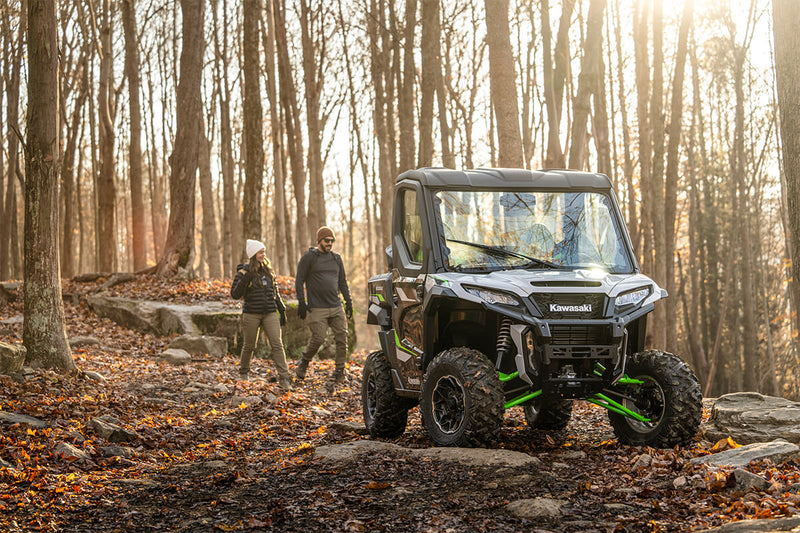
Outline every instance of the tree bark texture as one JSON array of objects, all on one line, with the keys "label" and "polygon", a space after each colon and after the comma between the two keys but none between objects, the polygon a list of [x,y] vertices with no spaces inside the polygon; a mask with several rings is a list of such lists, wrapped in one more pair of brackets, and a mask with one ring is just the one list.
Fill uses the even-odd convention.
[{"label": "tree bark texture", "polygon": [[587,35],[584,45],[584,50],[579,78],[577,94],[573,103],[574,115],[569,154],[569,169],[584,170],[588,140],[587,133],[587,127],[590,110],[590,99],[598,84],[602,82],[602,71],[599,67],[602,62],[602,36],[603,16],[605,8],[605,0],[591,0],[587,25]]},{"label": "tree bark texture", "polygon": [[516,78],[512,52],[508,16],[509,0],[485,0],[486,12],[487,39],[489,50],[490,89],[492,106],[496,116],[498,145],[498,164],[502,167],[523,167],[524,162],[517,101]]},{"label": "tree bark texture", "polygon": [[26,361],[29,366],[73,370],[75,366],[64,328],[64,312],[61,294],[58,243],[58,120],[59,114],[58,77],[58,55],[55,0],[43,0],[30,3],[28,7],[29,32],[28,37],[28,96],[25,204],[25,278],[23,342],[27,350]]},{"label": "tree bark texture", "polygon": [[112,38],[113,30],[113,19],[110,0],[103,0],[102,22],[100,29],[101,56],[97,108],[99,123],[100,170],[97,176],[97,224],[96,240],[97,266],[99,271],[110,272],[114,270],[116,262],[117,240],[116,227],[115,132],[114,126],[115,118],[115,105]]},{"label": "tree bark texture", "polygon": [[202,109],[201,88],[204,42],[203,27],[205,0],[180,0],[183,17],[183,38],[180,63],[180,79],[178,84],[176,103],[176,135],[173,152],[170,158],[171,171],[169,183],[170,191],[170,216],[164,251],[157,267],[158,274],[165,277],[174,275],[181,271],[191,272],[194,255],[194,203]]},{"label": "tree bark texture", "polygon": [[242,39],[244,83],[243,124],[245,175],[244,193],[242,201],[243,233],[244,239],[262,240],[261,199],[263,184],[264,144],[262,127],[263,123],[260,84],[261,67],[259,47],[259,24],[262,0],[245,0],[243,4],[243,28]]},{"label": "tree bark texture", "polygon": [[[783,171],[785,175],[785,192],[790,245],[791,249],[792,289],[796,306],[800,305],[800,72],[796,69],[800,61],[800,11],[793,0],[773,0],[773,9],[776,73],[783,161]],[[795,331],[800,331],[800,314],[795,307]],[[800,337],[794,336],[795,346],[800,350]]]},{"label": "tree bark texture", "polygon": [[[0,195],[5,194],[3,219],[0,224],[0,280],[18,277],[21,273],[17,267],[19,255],[18,240],[16,236],[17,228],[17,175],[19,171],[19,141],[17,135],[19,131],[19,107],[20,75],[24,50],[24,46],[27,30],[27,4],[23,0],[20,15],[19,27],[17,33],[16,44],[10,45],[9,56],[10,61],[6,63],[7,126],[7,150],[8,158],[6,190],[0,190]],[[14,43],[9,30],[7,34],[10,42]]]},{"label": "tree bark texture", "polygon": [[135,0],[122,0],[122,18],[125,41],[125,74],[128,80],[129,94],[130,130],[129,163],[129,176],[131,200],[131,233],[134,271],[139,271],[145,269],[147,263],[145,213],[143,183],[141,132],[140,77],[138,43],[135,14]]},{"label": "tree bark texture", "polygon": [[[681,19],[673,80],[666,168],[664,211],[665,217],[665,248],[664,255],[667,290],[669,294],[677,294],[677,289],[675,272],[676,230],[679,172],[679,153],[682,130],[684,77],[687,53],[689,32],[692,24],[694,0],[686,0]],[[666,303],[666,350],[674,354],[677,350],[677,327],[678,307],[676,298],[669,298]]]},{"label": "tree bark texture", "polygon": [[307,215],[309,225],[312,230],[327,223],[324,180],[323,175],[322,144],[325,121],[321,113],[321,100],[323,96],[327,47],[326,35],[325,2],[317,1],[315,6],[310,0],[300,0],[300,16],[302,51],[302,62],[305,87],[306,121],[308,132],[308,158],[309,194]]}]

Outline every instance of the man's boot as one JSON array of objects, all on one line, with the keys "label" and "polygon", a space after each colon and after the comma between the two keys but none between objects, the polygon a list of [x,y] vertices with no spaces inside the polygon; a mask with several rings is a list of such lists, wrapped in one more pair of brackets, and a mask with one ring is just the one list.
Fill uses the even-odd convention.
[{"label": "man's boot", "polygon": [[296,379],[300,380],[300,381],[304,380],[309,364],[309,360],[302,359],[298,362],[295,373]]},{"label": "man's boot", "polygon": [[334,372],[332,378],[333,376],[333,382],[336,384],[340,384],[344,382],[344,369],[337,368]]},{"label": "man's boot", "polygon": [[278,381],[278,387],[284,391],[292,391],[293,389],[292,379],[288,376],[281,376]]}]

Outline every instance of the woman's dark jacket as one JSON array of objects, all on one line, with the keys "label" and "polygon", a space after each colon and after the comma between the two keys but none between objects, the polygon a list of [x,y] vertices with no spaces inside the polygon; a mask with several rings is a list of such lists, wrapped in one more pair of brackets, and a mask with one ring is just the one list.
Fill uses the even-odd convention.
[{"label": "woman's dark jacket", "polygon": [[230,294],[232,298],[237,299],[244,297],[243,313],[252,314],[267,314],[277,311],[282,314],[285,312],[285,305],[278,292],[276,279],[265,271],[260,275],[254,275],[250,272],[249,263],[239,264],[231,288]]}]

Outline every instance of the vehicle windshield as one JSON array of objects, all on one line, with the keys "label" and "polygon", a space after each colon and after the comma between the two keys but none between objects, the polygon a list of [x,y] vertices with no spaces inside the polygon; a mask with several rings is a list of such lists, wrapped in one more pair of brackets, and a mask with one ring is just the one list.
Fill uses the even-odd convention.
[{"label": "vehicle windshield", "polygon": [[609,196],[598,192],[530,191],[521,192],[464,190],[460,191],[447,190],[435,192],[434,200],[444,239],[444,253],[448,269],[456,271],[480,272],[508,269],[599,268],[612,273],[631,273],[634,268]]}]

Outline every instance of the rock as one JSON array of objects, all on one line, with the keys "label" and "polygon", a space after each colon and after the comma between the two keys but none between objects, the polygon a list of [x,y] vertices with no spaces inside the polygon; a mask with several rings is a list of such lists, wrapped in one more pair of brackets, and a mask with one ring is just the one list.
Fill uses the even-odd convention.
[{"label": "rock", "polygon": [[559,519],[562,515],[562,508],[566,505],[566,501],[547,498],[533,498],[531,499],[520,499],[507,504],[504,508],[507,512],[519,518],[532,519]]},{"label": "rock", "polygon": [[131,447],[123,446],[105,446],[98,448],[104,457],[123,457],[129,459],[135,455],[135,451]]},{"label": "rock", "polygon": [[120,325],[142,332],[162,334],[158,311],[160,306],[157,302],[141,301],[126,298],[109,296],[103,293],[87,296],[87,304],[95,314],[103,318],[108,318]]},{"label": "rock", "polygon": [[98,373],[93,371],[84,371],[84,375],[88,378],[100,383],[106,383],[106,381],[105,377]]},{"label": "rock", "polygon": [[781,532],[788,532],[795,531],[800,525],[800,517],[793,517],[789,518],[745,520],[729,523],[719,527],[695,532],[698,533],[758,533]]},{"label": "rock", "polygon": [[631,469],[632,472],[637,472],[641,470],[644,470],[650,467],[652,463],[652,456],[645,453],[638,456],[635,463]]},{"label": "rock", "polygon": [[692,459],[691,463],[696,465],[721,466],[742,467],[746,466],[752,461],[767,459],[779,463],[789,459],[797,455],[800,449],[797,445],[779,440],[766,443],[757,443],[723,451],[715,454]]},{"label": "rock", "polygon": [[451,461],[472,466],[507,466],[513,468],[540,465],[540,459],[521,452],[499,449],[445,448],[417,449],[411,449],[380,441],[364,440],[359,440],[340,444],[321,446],[315,450],[315,457],[325,461],[338,462],[346,462],[355,460],[364,455],[385,454],[401,455],[417,458],[425,458],[440,461]]},{"label": "rock", "polygon": [[19,424],[41,429],[49,426],[49,424],[41,420],[25,415],[3,411],[0,411],[0,422],[4,423],[8,425]]},{"label": "rock", "polygon": [[229,401],[230,406],[239,407],[243,405],[246,407],[263,404],[262,398],[258,396],[243,396],[233,395]]},{"label": "rock", "polygon": [[741,468],[738,468],[732,473],[735,481],[735,488],[740,491],[745,492],[751,488],[754,488],[758,490],[765,490],[771,485],[767,480],[759,476]]},{"label": "rock", "polygon": [[360,435],[368,435],[369,433],[364,424],[360,423],[350,422],[345,422],[339,421],[337,422],[333,422],[327,426],[331,430],[347,433],[351,432]]},{"label": "rock", "polygon": [[800,403],[776,397],[766,396],[753,392],[742,392],[723,395],[714,402],[709,421],[700,427],[705,439],[714,442],[729,437],[741,444],[772,441],[778,439],[800,444]]},{"label": "rock", "polygon": [[214,385],[212,390],[216,393],[226,394],[230,393],[230,390],[225,384],[219,383],[215,385]]},{"label": "rock", "polygon": [[87,423],[87,427],[103,438],[104,438],[110,442],[115,442],[115,443],[132,441],[138,439],[138,435],[134,432],[122,428],[118,425],[100,417],[101,418],[94,418]]},{"label": "rock", "polygon": [[72,348],[77,348],[85,346],[100,345],[100,342],[97,338],[89,336],[80,336],[69,339],[69,343]]},{"label": "rock", "polygon": [[8,344],[0,341],[0,375],[9,375],[21,371],[23,367],[27,350],[22,344]]},{"label": "rock", "polygon": [[[226,305],[221,302],[207,302],[195,305],[178,305],[154,301],[138,300],[111,296],[106,293],[97,293],[87,297],[87,303],[94,313],[101,317],[107,318],[127,328],[158,335],[166,335],[176,333],[197,336],[221,337],[227,340],[227,351],[236,354],[240,353],[242,340],[241,329],[241,308]],[[298,358],[310,338],[310,331],[303,321],[297,317],[297,301],[286,301],[287,324],[282,331],[283,344],[288,358]],[[335,354],[335,345],[332,332],[329,332],[317,355],[320,359],[332,359]],[[356,343],[355,323],[352,318],[348,322],[347,342],[348,353],[352,353]],[[263,357],[266,353],[262,337],[256,348],[256,354]]]},{"label": "rock", "polygon": [[90,455],[84,451],[77,448],[69,443],[61,442],[54,449],[55,456],[67,461],[82,460],[86,460],[90,459]]},{"label": "rock", "polygon": [[178,336],[169,344],[169,348],[182,349],[191,354],[199,355],[200,354],[206,354],[213,357],[222,357],[227,354],[228,340],[223,337],[217,337],[197,335],[187,335]]},{"label": "rock", "polygon": [[188,364],[190,363],[192,358],[190,354],[184,350],[180,349],[169,348],[162,353],[162,358],[167,362],[173,365],[178,366]]}]

